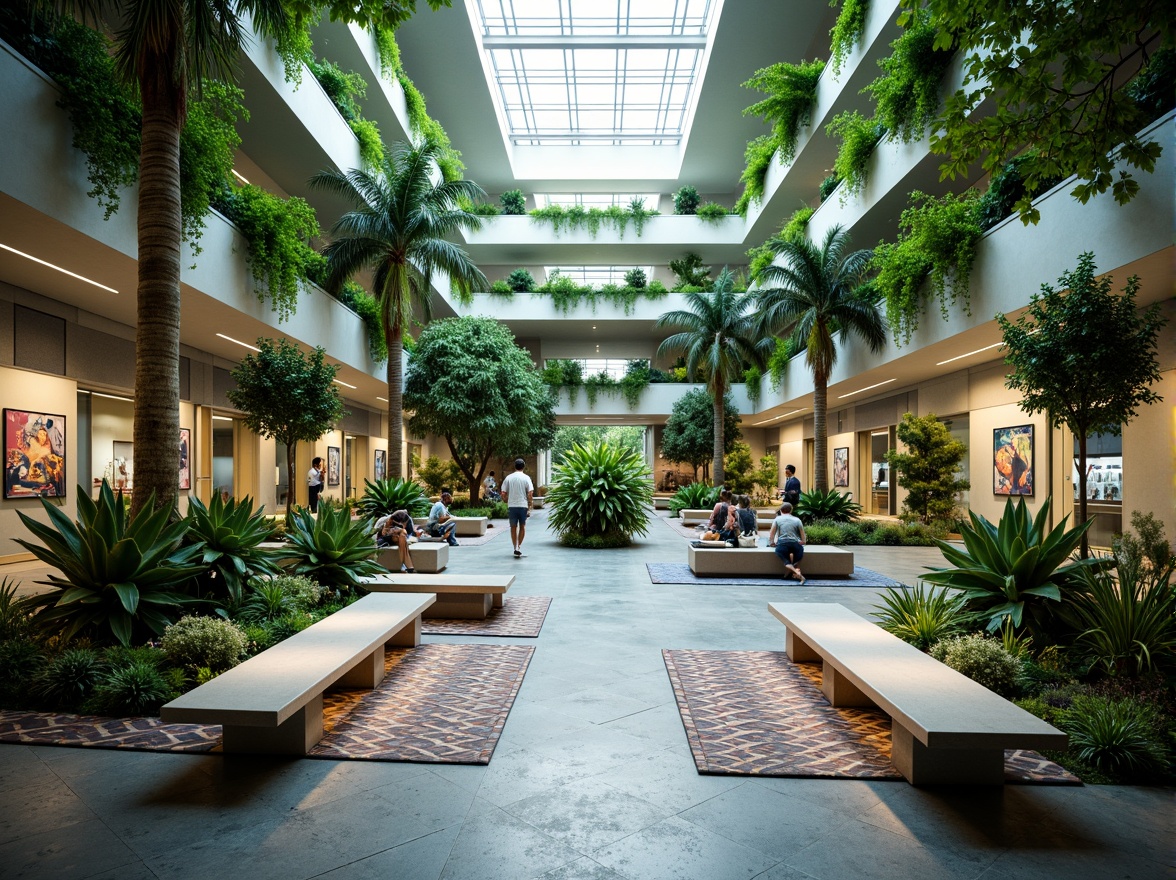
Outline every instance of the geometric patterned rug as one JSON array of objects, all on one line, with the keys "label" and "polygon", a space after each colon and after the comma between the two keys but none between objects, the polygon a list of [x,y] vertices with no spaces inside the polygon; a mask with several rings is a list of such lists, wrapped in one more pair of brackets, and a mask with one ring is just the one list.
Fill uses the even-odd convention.
[{"label": "geometric patterned rug", "polygon": [[[903,779],[890,761],[890,720],[880,709],[832,707],[821,692],[821,664],[793,664],[784,652],[662,650],[690,747],[699,773],[762,776],[891,779]],[[1079,785],[1081,781],[1060,766],[1029,750],[1007,750],[1005,754],[1005,783]]]},{"label": "geometric patterned rug", "polygon": [[[488,764],[535,648],[525,646],[431,644],[386,650],[386,677],[375,690],[330,691],[323,695],[325,736],[311,753],[311,757],[437,763]],[[166,724],[156,717],[116,718],[9,710],[0,712],[0,742],[188,753],[219,751],[222,730],[219,725]]]},{"label": "geometric patterned rug", "polygon": [[433,635],[463,635],[526,638],[538,637],[552,600],[548,597],[519,597],[504,598],[503,608],[493,608],[485,619],[444,619],[423,617],[422,622],[422,633]]},{"label": "geometric patterned rug", "polygon": [[[677,584],[707,586],[788,586],[800,588],[800,584],[785,577],[782,569],[780,577],[696,576],[686,563],[645,563],[652,582],[656,584]],[[863,587],[877,588],[882,587],[900,588],[903,584],[878,572],[855,565],[853,574],[849,577],[831,578],[808,576],[803,587],[838,587],[842,588]],[[738,553],[740,549],[731,549],[731,553]]]}]

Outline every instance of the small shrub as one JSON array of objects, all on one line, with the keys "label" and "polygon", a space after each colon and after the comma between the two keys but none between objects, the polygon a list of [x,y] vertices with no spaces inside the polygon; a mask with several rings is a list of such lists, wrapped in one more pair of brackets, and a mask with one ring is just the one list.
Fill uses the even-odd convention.
[{"label": "small shrub", "polygon": [[156,715],[162,705],[175,697],[175,693],[164,675],[155,663],[143,661],[134,662],[111,669],[100,678],[91,697],[84,705],[84,711],[90,714],[122,716]]},{"label": "small shrub", "polygon": [[165,630],[161,643],[162,649],[167,658],[174,666],[195,667],[207,666],[218,670],[230,668],[238,662],[245,649],[246,635],[232,622],[218,618],[193,616],[185,616]]},{"label": "small shrub", "polygon": [[822,203],[835,191],[842,182],[842,178],[835,172],[823,179],[819,187],[819,196]]},{"label": "small shrub", "polygon": [[699,206],[695,214],[702,220],[709,223],[720,223],[733,213],[724,206],[716,202],[708,202]]},{"label": "small shrub", "polygon": [[141,663],[151,664],[159,668],[164,664],[166,657],[162,651],[150,646],[129,647],[120,645],[110,647],[105,650],[103,658],[108,669],[114,669],[119,667]]},{"label": "small shrub", "polygon": [[533,275],[526,268],[517,268],[508,275],[506,282],[512,292],[519,293],[526,293],[535,291],[535,281]]},{"label": "small shrub", "polygon": [[1165,766],[1167,762],[1167,751],[1156,735],[1157,720],[1155,710],[1134,700],[1111,700],[1095,697],[1080,697],[1075,699],[1071,708],[1063,714],[1062,727],[1070,737],[1070,749],[1079,759],[1116,778],[1131,779],[1140,777]]},{"label": "small shrub", "polygon": [[625,285],[636,290],[646,289],[647,283],[647,276],[643,269],[638,267],[627,271],[624,276]]},{"label": "small shrub", "polygon": [[1008,696],[1015,692],[1020,663],[997,642],[976,633],[942,640],[930,649],[931,656],[998,694]]},{"label": "small shrub", "polygon": [[874,606],[880,627],[890,633],[924,651],[946,638],[957,636],[962,631],[965,619],[962,599],[952,591],[929,588],[920,583],[916,588],[887,588],[881,595],[883,604]]},{"label": "small shrub", "polygon": [[521,215],[525,214],[525,197],[520,189],[513,189],[503,193],[500,198],[503,214],[508,215]]},{"label": "small shrub", "polygon": [[562,546],[578,549],[613,549],[631,546],[631,535],[617,532],[585,536],[570,532],[560,535],[559,541]]},{"label": "small shrub", "polygon": [[503,296],[511,296],[514,292],[508,282],[504,280],[498,280],[491,284],[489,292],[492,294]]},{"label": "small shrub", "polygon": [[837,523],[824,521],[812,523],[804,526],[808,544],[820,545],[839,544],[841,536],[841,532]]},{"label": "small shrub", "polygon": [[0,708],[27,708],[30,700],[29,688],[34,678],[46,663],[42,648],[39,644],[27,638],[17,638],[0,642]]},{"label": "small shrub", "polygon": [[282,641],[309,627],[317,620],[311,614],[303,612],[291,612],[280,618],[270,621],[266,626],[273,643]]},{"label": "small shrub", "polygon": [[832,489],[826,492],[816,490],[802,493],[793,513],[805,523],[823,519],[838,522],[848,522],[857,518],[862,509],[861,505],[853,500],[850,494]]},{"label": "small shrub", "polygon": [[274,578],[272,582],[281,586],[284,592],[288,594],[292,600],[296,610],[309,610],[317,606],[321,601],[325,591],[322,586],[309,577],[293,575],[281,575]]},{"label": "small shrub", "polygon": [[93,691],[100,678],[103,667],[102,658],[98,652],[89,648],[68,648],[48,662],[36,675],[32,683],[32,692],[51,709],[72,711],[78,708]]},{"label": "small shrub", "polygon": [[244,623],[241,628],[246,640],[244,652],[246,656],[255,656],[270,647],[275,643],[272,631],[263,623]]},{"label": "small shrub", "polygon": [[700,197],[696,188],[691,185],[684,185],[674,193],[673,198],[675,214],[680,215],[694,215],[700,203]]},{"label": "small shrub", "polygon": [[27,635],[31,629],[28,611],[17,595],[18,583],[10,580],[6,575],[0,582],[0,641],[21,637]]},{"label": "small shrub", "polygon": [[294,600],[281,584],[270,581],[257,580],[253,582],[251,591],[239,611],[239,615],[243,620],[262,621],[275,619],[297,609]]}]

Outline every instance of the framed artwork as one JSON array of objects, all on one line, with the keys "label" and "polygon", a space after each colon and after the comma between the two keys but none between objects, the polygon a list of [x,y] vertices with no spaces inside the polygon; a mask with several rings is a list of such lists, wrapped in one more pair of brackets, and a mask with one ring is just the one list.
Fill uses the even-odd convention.
[{"label": "framed artwork", "polygon": [[374,453],[374,477],[376,482],[383,480],[386,474],[386,470],[387,454],[386,450],[377,449]]},{"label": "framed artwork", "polygon": [[833,449],[833,483],[834,487],[849,487],[848,469],[849,447],[839,447]]},{"label": "framed artwork", "polygon": [[190,470],[191,429],[181,428],[179,438],[179,489],[191,489]]},{"label": "framed artwork", "polygon": [[341,479],[341,447],[327,447],[327,486],[336,486],[340,485]]},{"label": "framed artwork", "polygon": [[1034,492],[1034,425],[1023,425],[993,429],[993,494],[1000,496],[1032,496]]},{"label": "framed artwork", "polygon": [[3,408],[5,465],[4,498],[9,499],[44,497],[60,498],[66,495],[66,467],[65,416]]}]

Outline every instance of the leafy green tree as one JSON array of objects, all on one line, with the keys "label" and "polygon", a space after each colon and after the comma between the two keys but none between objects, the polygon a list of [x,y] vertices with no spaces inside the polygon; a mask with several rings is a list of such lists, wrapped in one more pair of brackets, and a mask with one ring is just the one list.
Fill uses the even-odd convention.
[{"label": "leafy green tree", "polygon": [[[245,414],[244,423],[253,433],[285,443],[287,450],[288,486],[295,487],[295,452],[298,441],[313,441],[332,428],[346,413],[335,379],[340,366],[325,363],[325,350],[318,346],[308,355],[288,340],[259,338],[257,354],[248,354],[231,374],[237,385],[225,393],[231,403]],[[287,493],[287,518],[292,513],[295,492]]]},{"label": "leafy green tree", "polygon": [[723,481],[723,460],[726,449],[724,411],[727,392],[731,384],[742,379],[745,366],[758,364],[762,358],[756,347],[755,318],[750,314],[755,302],[755,296],[733,292],[734,276],[726,267],[716,280],[712,293],[689,293],[684,297],[687,309],[671,311],[659,316],[655,328],[678,327],[685,328],[663,340],[658,350],[658,356],[685,354],[687,375],[692,376],[701,371],[711,396],[714,410],[713,461],[711,468],[716,485]]},{"label": "leafy green tree", "polygon": [[966,443],[953,439],[947,427],[932,413],[920,417],[907,412],[897,427],[897,437],[905,445],[905,451],[890,450],[884,455],[893,472],[897,474],[897,483],[908,492],[903,504],[904,508],[923,522],[952,519],[956,508],[956,494],[970,488],[970,482],[958,475],[960,466],[967,451]]},{"label": "leafy green tree", "polygon": [[[689,464],[693,470],[694,481],[698,480],[699,467],[703,467],[703,480],[709,479],[708,467],[713,457],[714,419],[714,407],[710,395],[702,389],[694,389],[681,396],[673,405],[671,414],[663,431],[661,451],[664,458],[669,461]],[[724,454],[728,453],[742,436],[739,424],[739,413],[731,395],[728,391],[724,399],[723,420]]]},{"label": "leafy green tree", "polygon": [[782,263],[769,265],[761,271],[759,300],[761,325],[766,333],[791,336],[793,351],[806,351],[806,363],[814,375],[814,489],[828,491],[827,440],[827,394],[828,382],[837,358],[838,344],[851,335],[861,339],[873,353],[881,351],[886,341],[886,324],[876,304],[858,292],[872,259],[870,249],[849,252],[850,236],[839,226],[833,226],[820,247],[804,239],[770,238],[768,245]]},{"label": "leafy green tree", "polygon": [[[1119,434],[1140,407],[1163,400],[1149,386],[1160,380],[1156,341],[1165,321],[1157,304],[1141,314],[1134,303],[1140,285],[1137,275],[1128,278],[1121,297],[1111,292],[1112,277],[1096,278],[1094,256],[1089,252],[1079,255],[1077,269],[1062,274],[1057,291],[1046,283],[1033,297],[1027,310],[1013,322],[1003,315],[997,316],[1006,349],[1006,362],[1011,368],[1005,386],[1022,394],[1020,406],[1027,414],[1047,413],[1053,427],[1067,426],[1078,440],[1079,526],[1087,521],[1087,439],[1092,434]],[[1081,547],[1083,559],[1090,552],[1084,530]]]},{"label": "leafy green tree", "polygon": [[550,447],[555,432],[553,399],[526,350],[517,345],[509,330],[491,317],[457,317],[434,322],[422,331],[410,356],[404,396],[405,405],[413,411],[407,426],[415,435],[433,434],[445,437],[452,456],[469,483],[471,504],[476,504],[490,457],[527,454]]},{"label": "leafy green tree", "polygon": [[465,251],[445,238],[460,231],[480,229],[482,218],[463,209],[485,193],[475,182],[463,180],[433,180],[433,170],[443,153],[437,145],[428,140],[420,146],[400,144],[388,151],[379,167],[373,170],[324,171],[312,177],[311,184],[339,195],[356,207],[336,221],[330,231],[334,239],[324,252],[328,262],[326,286],[333,292],[360,272],[371,270],[373,278],[372,289],[380,308],[387,346],[389,474],[400,477],[404,474],[402,357],[404,332],[417,309],[427,321],[431,316],[432,286],[434,275],[444,275],[461,300],[469,302],[473,291],[487,289],[487,280]]},{"label": "leafy green tree", "polygon": [[754,464],[750,445],[738,440],[724,458],[724,485],[736,494],[751,493],[753,486]]},{"label": "leafy green tree", "polygon": [[699,254],[691,252],[686,254],[683,258],[669,261],[669,267],[676,277],[677,282],[672,290],[678,291],[684,288],[699,288],[704,289],[711,285],[710,266],[704,265]]},{"label": "leafy green tree", "polygon": [[551,448],[552,461],[558,464],[565,454],[575,445],[587,446],[601,443],[616,447],[626,448],[640,454],[644,453],[644,429],[637,426],[622,426],[567,425],[559,427],[555,433]]}]

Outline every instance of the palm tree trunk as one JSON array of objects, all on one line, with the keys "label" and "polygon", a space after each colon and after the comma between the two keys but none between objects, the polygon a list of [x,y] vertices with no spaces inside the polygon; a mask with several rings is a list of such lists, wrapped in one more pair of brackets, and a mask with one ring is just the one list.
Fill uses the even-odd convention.
[{"label": "palm tree trunk", "polygon": [[725,444],[724,429],[724,398],[725,390],[721,381],[716,383],[714,395],[714,445],[712,471],[713,475],[713,485],[721,486],[725,478],[723,457]]},{"label": "palm tree trunk", "polygon": [[814,374],[814,465],[813,486],[816,491],[828,492],[827,443],[827,388],[828,376],[821,374]]},{"label": "palm tree trunk", "polygon": [[138,262],[135,397],[133,439],[136,450],[132,515],[137,514],[154,491],[155,508],[173,507],[178,491],[179,383],[181,229],[179,148],[183,101],[170,81],[172,66],[157,58],[159,75],[145,77],[141,85],[143,110],[138,207]]},{"label": "palm tree trunk", "polygon": [[403,329],[399,322],[393,323],[385,321],[385,334],[388,341],[387,381],[388,385],[388,404],[389,408],[387,423],[388,435],[389,475],[400,479],[406,475],[403,466],[403,372],[402,364],[403,342]]}]

